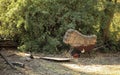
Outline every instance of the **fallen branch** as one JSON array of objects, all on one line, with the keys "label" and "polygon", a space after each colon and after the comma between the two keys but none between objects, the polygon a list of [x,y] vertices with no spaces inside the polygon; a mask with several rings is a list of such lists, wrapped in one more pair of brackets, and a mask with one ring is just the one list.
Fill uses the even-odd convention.
[{"label": "fallen branch", "polygon": [[25,64],[20,62],[12,62],[13,65],[16,66],[23,68],[25,68]]},{"label": "fallen branch", "polygon": [[29,55],[30,60],[31,59],[41,59],[53,61],[60,62],[68,62],[73,58],[64,58],[52,57],[43,57],[35,56],[32,54],[33,55],[30,54],[26,54]]},{"label": "fallen branch", "polygon": [[95,51],[99,49],[100,48],[107,46],[108,45],[102,45],[93,49]]},{"label": "fallen branch", "polygon": [[7,58],[0,52],[0,55],[5,61],[12,69],[16,69],[11,62],[9,62]]},{"label": "fallen branch", "polygon": [[70,58],[64,58],[52,57],[41,57],[40,59],[48,60],[52,61],[61,62],[68,62],[72,59]]}]

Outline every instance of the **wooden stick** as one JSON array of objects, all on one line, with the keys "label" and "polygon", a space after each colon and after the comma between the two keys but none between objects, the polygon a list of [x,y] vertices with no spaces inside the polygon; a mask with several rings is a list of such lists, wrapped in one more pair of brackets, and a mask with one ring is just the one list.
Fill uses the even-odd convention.
[{"label": "wooden stick", "polygon": [[13,65],[23,68],[25,68],[25,64],[20,62],[12,62]]},{"label": "wooden stick", "polygon": [[13,65],[13,64],[9,62],[7,58],[0,52],[0,55],[5,61],[11,68],[16,69]]},{"label": "wooden stick", "polygon": [[100,48],[105,47],[107,45],[102,45],[93,49],[95,51]]}]

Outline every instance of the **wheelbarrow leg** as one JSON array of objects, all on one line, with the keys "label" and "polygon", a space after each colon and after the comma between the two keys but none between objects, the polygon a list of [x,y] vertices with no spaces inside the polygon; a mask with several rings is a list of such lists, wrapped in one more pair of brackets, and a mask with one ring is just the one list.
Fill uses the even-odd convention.
[{"label": "wheelbarrow leg", "polygon": [[73,52],[73,47],[70,47],[69,53],[71,54],[72,50]]},{"label": "wheelbarrow leg", "polygon": [[71,46],[68,52],[67,50],[67,53],[65,55],[70,58],[72,58],[71,51],[72,53],[73,49]]}]

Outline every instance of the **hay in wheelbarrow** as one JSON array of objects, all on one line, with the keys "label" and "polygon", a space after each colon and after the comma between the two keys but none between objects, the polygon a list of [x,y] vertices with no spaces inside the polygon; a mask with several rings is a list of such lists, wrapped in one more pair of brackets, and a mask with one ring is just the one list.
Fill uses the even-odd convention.
[{"label": "hay in wheelbarrow", "polygon": [[73,56],[78,57],[79,53],[82,53],[89,52],[94,48],[97,41],[97,36],[95,35],[85,35],[76,30],[72,29],[68,29],[65,34],[63,38],[63,42],[66,44],[70,45],[72,49],[74,49],[71,53],[72,56],[75,57]]}]

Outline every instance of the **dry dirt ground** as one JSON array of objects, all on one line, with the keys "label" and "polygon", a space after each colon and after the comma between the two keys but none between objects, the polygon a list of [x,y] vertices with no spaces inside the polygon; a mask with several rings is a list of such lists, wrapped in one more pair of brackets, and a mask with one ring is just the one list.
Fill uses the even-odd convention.
[{"label": "dry dirt ground", "polygon": [[[2,51],[2,55],[3,54],[6,56],[9,61],[16,62],[20,62],[25,64],[25,68],[16,67],[17,69],[18,70],[11,69],[11,67],[9,65],[5,64],[4,60],[1,57],[0,60],[0,75],[120,75],[120,53],[109,53],[105,54],[101,53],[95,53],[95,55],[90,57],[84,55],[79,58],[79,59],[75,61],[71,60],[70,62],[59,62],[51,61],[40,59],[34,59],[28,60],[25,55],[25,53],[20,52],[13,50],[6,50]],[[51,55],[37,54],[38,53],[34,54],[41,57],[42,56],[50,56],[59,57],[63,57],[67,56],[65,54],[57,55]]]}]

